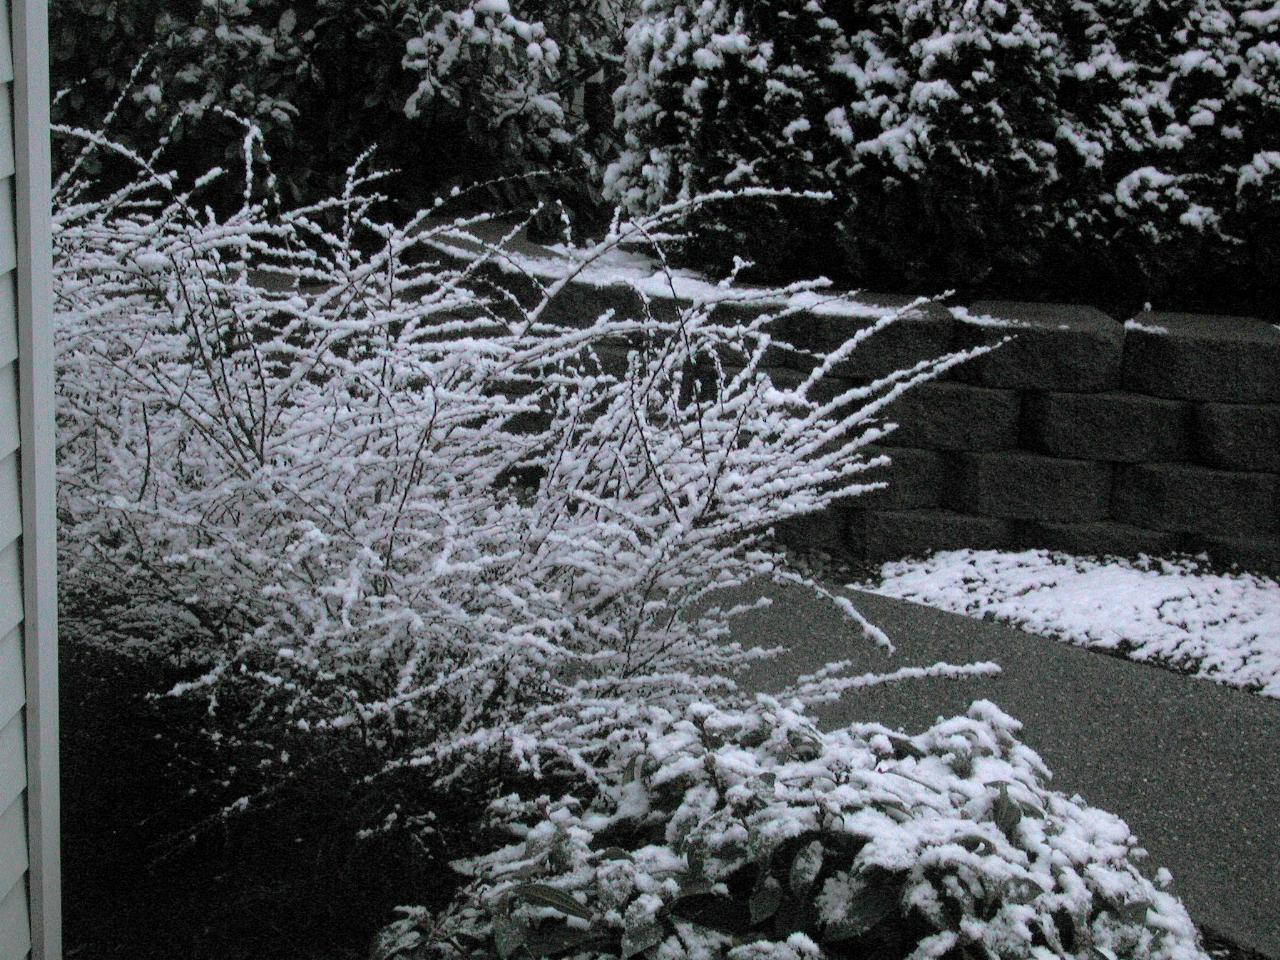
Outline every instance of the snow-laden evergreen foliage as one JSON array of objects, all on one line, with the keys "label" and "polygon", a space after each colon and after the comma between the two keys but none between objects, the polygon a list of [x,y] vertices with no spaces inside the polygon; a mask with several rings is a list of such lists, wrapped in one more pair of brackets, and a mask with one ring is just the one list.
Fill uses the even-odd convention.
[{"label": "snow-laden evergreen foliage", "polygon": [[824,734],[806,716],[764,697],[754,707],[734,712],[701,705],[679,713],[651,709],[633,729],[612,737],[595,790],[557,799],[507,799],[492,806],[491,817],[515,836],[510,845],[457,866],[475,879],[443,916],[413,910],[381,936],[381,958],[646,957],[656,960],[807,960],[811,958],[945,958],[1194,960],[1201,957],[1194,926],[1160,870],[1154,882],[1144,874],[1145,856],[1121,819],[1046,788],[1048,773],[1039,757],[1015,738],[1020,725],[987,701],[910,739],[872,723]]},{"label": "snow-laden evergreen foliage", "polygon": [[[467,222],[379,223],[370,178],[354,168],[346,194],[320,206],[275,212],[245,180],[243,207],[220,220],[198,198],[216,174],[184,189],[143,161],[136,183],[103,199],[72,178],[59,185],[55,220],[61,557],[66,594],[90,599],[99,621],[77,629],[108,644],[147,637],[189,672],[175,692],[208,696],[212,717],[226,704],[238,739],[263,746],[265,782],[285,781],[309,744],[354,742],[362,748],[360,774],[416,767],[432,783],[473,774],[475,764],[495,758],[535,773],[548,766],[592,779],[591,751],[650,705],[734,698],[733,672],[766,654],[732,644],[713,591],[761,576],[795,581],[761,539],[768,526],[867,490],[880,459],[861,454],[884,431],[872,418],[900,391],[964,358],[950,355],[832,397],[823,376],[865,338],[849,341],[798,383],[775,384],[761,366],[780,314],[765,311],[747,322],[714,306],[549,321],[545,307],[568,279],[547,286],[524,306],[485,276],[502,250],[469,234]],[[637,222],[619,223],[587,260],[625,239],[657,232],[691,205],[684,202]],[[467,266],[441,266],[432,245],[448,240],[488,251]],[[833,674],[796,692],[818,698],[852,683]]]},{"label": "snow-laden evergreen foliage", "polygon": [[402,193],[424,184],[432,190],[454,178],[474,179],[538,167],[572,168],[577,185],[599,183],[595,155],[603,152],[574,103],[575,90],[621,49],[623,12],[616,0],[558,0],[554,3],[498,0],[322,0],[304,4],[283,0],[191,0],[177,4],[141,0],[62,0],[52,7],[52,55],[54,88],[67,91],[56,106],[60,122],[96,129],[117,97],[122,97],[129,145],[142,150],[162,135],[173,141],[168,155],[188,173],[201,173],[214,157],[236,158],[239,128],[226,114],[249,118],[262,129],[285,187],[310,200],[339,189],[348,159],[377,144],[384,161],[404,170]]},{"label": "snow-laden evergreen foliage", "polygon": [[[693,253],[702,260],[725,262],[729,253],[754,256],[762,268],[786,271],[804,263],[874,284],[1024,290],[1030,281],[1047,293],[1071,291],[1129,296],[1262,300],[1275,289],[1280,213],[1280,8],[1271,0],[1079,0],[879,0],[851,5],[809,0],[647,0],[629,35],[626,82],[615,96],[626,148],[607,173],[606,193],[636,212],[702,190],[751,185],[832,190],[840,199],[824,206],[769,203],[697,219]],[[779,260],[779,235],[801,241]]]}]

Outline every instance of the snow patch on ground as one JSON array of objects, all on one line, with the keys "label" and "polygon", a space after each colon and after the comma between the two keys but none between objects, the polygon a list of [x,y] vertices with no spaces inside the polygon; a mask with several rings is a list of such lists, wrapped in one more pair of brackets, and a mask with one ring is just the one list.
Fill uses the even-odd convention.
[{"label": "snow patch on ground", "polygon": [[879,571],[879,582],[859,588],[974,617],[989,617],[1008,622],[1030,632],[1087,647],[1120,653],[1130,659],[1169,665],[1207,679],[1280,698],[1280,583],[1247,573],[1223,574],[1206,571],[1192,561],[1158,560],[1090,560],[1041,550],[1021,552],[961,550],[938,553],[927,559],[886,563]]}]

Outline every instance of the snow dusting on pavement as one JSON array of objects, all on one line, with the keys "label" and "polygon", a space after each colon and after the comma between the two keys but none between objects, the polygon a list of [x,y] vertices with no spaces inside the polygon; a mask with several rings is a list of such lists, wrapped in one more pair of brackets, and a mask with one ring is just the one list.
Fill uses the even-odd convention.
[{"label": "snow dusting on pavement", "polygon": [[1117,652],[1130,659],[1165,664],[1204,678],[1280,698],[1280,583],[1246,573],[1224,574],[1208,572],[1189,560],[1094,561],[1041,550],[1021,552],[961,550],[938,553],[927,559],[886,563],[879,572],[879,583],[857,585],[861,589],[975,617],[992,617],[1041,635],[1091,648]]}]

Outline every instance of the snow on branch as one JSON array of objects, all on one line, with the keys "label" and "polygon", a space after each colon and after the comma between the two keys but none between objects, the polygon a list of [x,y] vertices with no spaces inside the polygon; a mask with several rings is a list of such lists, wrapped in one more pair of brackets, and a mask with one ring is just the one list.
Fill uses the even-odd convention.
[{"label": "snow on branch", "polygon": [[[220,219],[202,205],[201,192],[218,172],[185,189],[140,158],[138,180],[103,197],[80,181],[61,184],[55,221],[63,574],[75,590],[118,596],[198,679],[180,685],[218,710],[230,685],[256,704],[244,720],[263,736],[354,734],[384,754],[388,767],[425,766],[441,779],[465,775],[474,757],[504,755],[535,771],[551,758],[589,772],[588,756],[641,707],[739,699],[732,676],[771,651],[744,649],[729,638],[730,611],[714,604],[716,592],[757,578],[794,579],[766,543],[770,526],[867,490],[865,445],[882,431],[873,418],[883,397],[958,362],[945,357],[832,403],[811,398],[829,363],[797,387],[773,382],[763,365],[786,307],[745,320],[707,302],[662,312],[552,320],[544,308],[570,278],[540,287],[532,302],[494,284],[490,269],[504,250],[471,234],[472,260],[442,264],[432,245],[467,233],[482,217],[441,226],[424,215],[399,225],[377,219],[376,176],[353,164],[342,196],[282,213],[247,189],[239,209]],[[696,203],[733,201],[730,194],[671,205],[641,221],[617,224],[598,252],[637,234],[656,234]],[[800,699],[819,700],[874,680],[831,671],[794,689]],[[924,670],[959,675],[984,666]]]}]

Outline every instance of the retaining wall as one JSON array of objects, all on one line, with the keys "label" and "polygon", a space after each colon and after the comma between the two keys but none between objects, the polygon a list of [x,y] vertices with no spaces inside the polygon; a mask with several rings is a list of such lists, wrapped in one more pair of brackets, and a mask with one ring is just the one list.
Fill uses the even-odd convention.
[{"label": "retaining wall", "polygon": [[[1250,318],[1151,313],[1124,324],[1093,308],[1052,304],[980,301],[958,309],[929,304],[871,337],[836,371],[835,386],[855,385],[950,350],[1010,341],[905,394],[885,416],[900,425],[878,448],[894,462],[879,475],[889,487],[786,527],[785,538],[872,562],[954,548],[1049,548],[1078,554],[1207,553],[1214,561],[1280,573],[1280,324]],[[641,298],[628,286],[586,275],[559,295],[547,315],[566,320],[597,316],[602,310],[638,311]],[[819,350],[836,347],[873,320],[841,315],[802,313],[786,319],[785,337],[798,346]],[[781,352],[770,372],[781,379],[803,373],[804,357]],[[869,304],[901,306],[907,298],[869,297]],[[672,302],[657,300],[648,309],[669,310]],[[517,272],[539,272],[526,260]]]},{"label": "retaining wall", "polygon": [[[788,538],[835,549],[872,562],[940,549],[1041,547],[1081,554],[1206,553],[1216,561],[1272,571],[1280,569],[1280,326],[1247,318],[1149,313],[1124,325],[1093,309],[1072,306],[989,302],[954,311],[931,309],[903,323],[903,332],[917,330],[923,358],[942,344],[963,348],[1014,336],[1011,342],[950,372],[946,380],[922,385],[898,401],[887,416],[901,425],[881,446],[894,462],[885,472],[890,487],[789,528]],[[862,362],[874,369],[880,348],[871,337]]]}]

